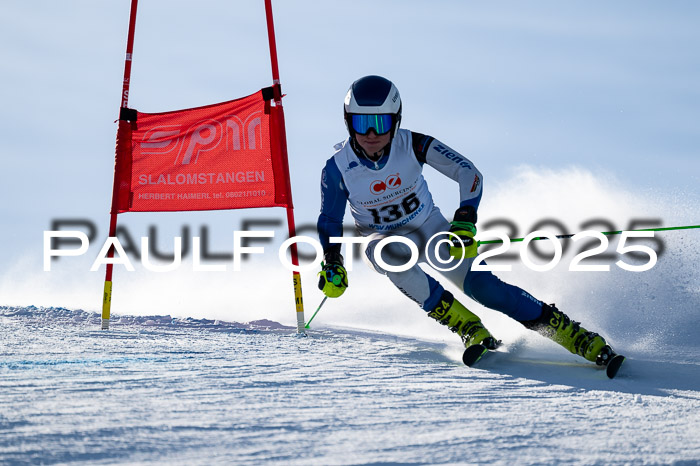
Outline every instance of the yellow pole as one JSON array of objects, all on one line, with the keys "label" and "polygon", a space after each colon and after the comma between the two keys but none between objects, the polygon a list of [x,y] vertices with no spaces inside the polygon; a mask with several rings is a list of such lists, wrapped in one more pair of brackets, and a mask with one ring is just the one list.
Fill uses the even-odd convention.
[{"label": "yellow pole", "polygon": [[110,314],[111,306],[112,281],[105,281],[104,288],[102,310],[102,316],[101,330],[109,329]]},{"label": "yellow pole", "polygon": [[297,330],[298,334],[306,334],[305,327],[304,316],[304,312],[302,290],[300,274],[297,272],[293,272],[293,279],[295,299],[296,312],[297,320]]}]

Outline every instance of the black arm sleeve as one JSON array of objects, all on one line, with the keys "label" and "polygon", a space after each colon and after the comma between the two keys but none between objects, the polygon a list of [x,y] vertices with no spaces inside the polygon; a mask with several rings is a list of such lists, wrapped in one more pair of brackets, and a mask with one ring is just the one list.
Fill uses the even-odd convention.
[{"label": "black arm sleeve", "polygon": [[427,151],[431,143],[434,139],[433,137],[422,134],[421,133],[411,132],[412,138],[412,142],[413,150],[418,161],[422,164],[426,164],[426,157]]}]

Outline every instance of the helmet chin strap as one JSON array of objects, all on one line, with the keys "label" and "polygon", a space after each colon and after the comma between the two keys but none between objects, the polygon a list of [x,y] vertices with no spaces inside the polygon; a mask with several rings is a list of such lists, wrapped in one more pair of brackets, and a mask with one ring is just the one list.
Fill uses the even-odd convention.
[{"label": "helmet chin strap", "polygon": [[384,152],[384,149],[381,149],[381,150],[377,152],[372,155],[367,154],[363,149],[363,151],[368,158],[372,161],[377,161],[380,159]]}]

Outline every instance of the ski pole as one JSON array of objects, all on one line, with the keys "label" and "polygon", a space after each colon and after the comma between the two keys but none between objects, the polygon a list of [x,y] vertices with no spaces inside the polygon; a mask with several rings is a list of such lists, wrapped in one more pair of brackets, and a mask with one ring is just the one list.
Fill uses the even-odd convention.
[{"label": "ski pole", "polygon": [[319,311],[326,301],[328,297],[326,296],[325,296],[319,305],[317,309],[307,323],[306,322],[305,328],[307,328],[308,329],[311,322]]},{"label": "ski pole", "polygon": [[[693,226],[688,226],[672,227],[628,230],[615,231],[601,232],[605,236],[621,234],[626,231],[666,231],[675,230],[692,229],[696,229],[700,228],[700,225]],[[479,241],[477,245],[488,244],[499,244],[504,242],[501,240],[489,240],[487,241]],[[576,234],[563,234],[554,236],[559,239],[563,239],[572,238]],[[525,238],[517,238],[509,240],[512,242],[522,242]],[[532,240],[540,240],[547,239],[546,237],[536,237]]]}]

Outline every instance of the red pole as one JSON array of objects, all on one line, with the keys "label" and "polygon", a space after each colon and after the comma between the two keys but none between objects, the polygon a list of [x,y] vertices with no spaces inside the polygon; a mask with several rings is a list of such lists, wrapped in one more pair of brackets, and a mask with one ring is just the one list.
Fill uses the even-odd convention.
[{"label": "red pole", "polygon": [[[125,60],[123,85],[121,97],[120,114],[122,108],[128,108],[128,98],[130,83],[133,46],[138,0],[132,0],[131,4],[129,25]],[[111,310],[112,278],[113,270],[113,263],[107,263],[106,269],[102,311],[102,329],[108,329]],[[117,215],[118,183],[116,169],[113,185],[113,190],[110,219],[109,233],[109,237],[116,237]],[[110,260],[114,255],[114,249],[112,246],[107,252],[107,256]],[[119,119],[119,126],[127,123]]]},{"label": "red pole", "polygon": [[[289,172],[288,157],[286,139],[286,132],[279,74],[277,53],[272,10],[271,0],[265,0],[265,5],[268,35],[272,72],[275,106],[278,108],[280,125],[279,126],[279,134],[283,158],[286,172],[287,182],[287,196],[288,202],[286,210],[289,236],[290,238],[296,236],[290,177]],[[304,312],[300,273],[295,271],[293,274],[293,279],[297,320],[297,331],[301,334],[305,334]],[[296,243],[292,243],[290,248],[292,264],[298,266],[298,255]]]}]

